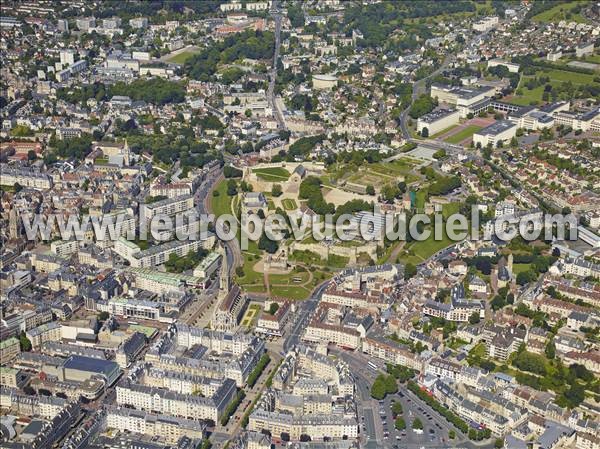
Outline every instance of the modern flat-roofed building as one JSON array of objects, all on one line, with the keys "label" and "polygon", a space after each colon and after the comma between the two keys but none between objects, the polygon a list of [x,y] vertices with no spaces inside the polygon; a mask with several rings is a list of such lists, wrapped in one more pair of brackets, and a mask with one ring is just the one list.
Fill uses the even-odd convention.
[{"label": "modern flat-roofed building", "polygon": [[459,123],[460,114],[458,110],[454,109],[438,109],[422,116],[417,119],[417,132],[422,133],[423,129],[427,128],[429,137],[436,134],[454,125]]},{"label": "modern flat-roofed building", "polygon": [[196,288],[201,289],[205,288],[207,281],[205,278],[197,276],[191,276],[181,273],[170,273],[148,268],[130,268],[126,271],[135,279],[135,287],[161,295],[171,292],[183,292],[188,288]]},{"label": "modern flat-roofed building", "polygon": [[480,130],[473,134],[473,143],[482,147],[486,147],[490,144],[495,148],[499,142],[505,143],[516,136],[517,124],[507,120],[502,120],[496,122],[481,130]]},{"label": "modern flat-roofed building", "polygon": [[554,124],[554,119],[551,115],[536,109],[535,109],[518,113],[509,114],[508,119],[517,124],[518,128],[537,131],[542,129],[551,128]]},{"label": "modern flat-roofed building", "polygon": [[107,312],[121,317],[137,319],[169,322],[173,319],[164,315],[164,304],[160,302],[120,297],[112,298],[105,305],[97,304],[97,310]]},{"label": "modern flat-roofed building", "polygon": [[578,113],[563,111],[555,113],[554,116],[555,123],[558,125],[562,124],[563,125],[572,127],[575,130],[580,130],[584,132],[591,130],[592,131],[600,131],[600,107],[596,107],[584,113]]},{"label": "modern flat-roofed building", "polygon": [[145,250],[141,250],[138,246],[133,243],[121,238],[115,243],[114,251],[122,257],[129,261],[132,267],[137,268],[149,268],[164,264],[172,253],[180,257],[186,256],[189,252],[193,252],[197,251],[201,248],[209,249],[213,246],[215,239],[215,234],[209,233],[204,239],[182,240],[183,241],[176,240],[170,241],[156,246],[152,246]]},{"label": "modern flat-roofed building", "polygon": [[142,215],[145,219],[149,220],[158,215],[166,215],[171,216],[192,209],[194,206],[194,199],[192,195],[183,195],[172,198],[169,198],[149,204],[145,204],[141,205],[141,211]]},{"label": "modern flat-roofed building", "polygon": [[431,87],[430,93],[431,97],[436,98],[441,102],[456,106],[461,118],[467,117],[468,113],[476,114],[483,110],[487,110],[489,103],[489,99],[495,95],[495,87],[489,86],[453,86],[434,83]]},{"label": "modern flat-roofed building", "polygon": [[582,43],[576,46],[575,52],[577,57],[582,57],[593,53],[594,49],[594,43],[595,42],[592,41],[588,42]]},{"label": "modern flat-roofed building", "polygon": [[221,254],[215,252],[211,252],[194,268],[193,275],[201,278],[206,279],[210,277],[217,269],[219,265],[221,258]]},{"label": "modern flat-roofed building", "polygon": [[499,23],[499,16],[489,16],[481,19],[473,23],[472,27],[474,31],[478,31],[479,32],[484,33],[491,30],[496,27]]},{"label": "modern flat-roofed building", "polygon": [[155,183],[150,186],[150,195],[155,196],[164,196],[170,199],[188,195],[192,193],[191,185],[188,183],[175,183],[165,184]]},{"label": "modern flat-roofed building", "polygon": [[505,66],[511,73],[518,73],[520,68],[520,65],[515,63],[510,62],[501,59],[495,58],[496,59],[492,59],[488,60],[487,67]]}]

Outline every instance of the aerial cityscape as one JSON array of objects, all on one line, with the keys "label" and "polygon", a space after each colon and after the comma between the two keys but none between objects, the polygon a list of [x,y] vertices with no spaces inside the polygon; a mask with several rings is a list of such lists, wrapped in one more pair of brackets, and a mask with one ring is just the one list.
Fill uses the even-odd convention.
[{"label": "aerial cityscape", "polygon": [[600,449],[600,1],[563,0],[231,0],[3,1],[0,15],[0,449]]}]

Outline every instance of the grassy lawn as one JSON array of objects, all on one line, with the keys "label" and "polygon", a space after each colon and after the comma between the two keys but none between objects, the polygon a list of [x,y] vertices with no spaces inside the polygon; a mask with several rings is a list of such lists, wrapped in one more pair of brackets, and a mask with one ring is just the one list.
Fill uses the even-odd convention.
[{"label": "grassy lawn", "polygon": [[261,307],[257,304],[251,304],[246,311],[244,316],[242,320],[242,325],[243,325],[247,327],[251,326],[253,322],[257,320],[261,310]]},{"label": "grassy lawn", "polygon": [[[269,274],[269,280],[270,284],[286,284],[295,285],[302,284],[308,281],[310,275],[305,269],[301,267],[297,267],[287,274]],[[293,279],[298,278],[300,282],[294,282]]]},{"label": "grassy lawn", "polygon": [[549,22],[559,22],[564,19],[568,22],[587,23],[587,20],[579,12],[573,13],[572,10],[578,6],[587,6],[582,2],[574,1],[569,3],[559,4],[537,15],[532,18],[533,21],[546,23]]},{"label": "grassy lawn", "polygon": [[594,55],[589,55],[583,58],[584,61],[587,62],[600,64],[600,54],[592,54]]},{"label": "grassy lawn", "polygon": [[187,59],[197,54],[197,52],[189,51],[184,51],[168,59],[169,62],[180,64],[184,64]]},{"label": "grassy lawn", "polygon": [[544,71],[543,74],[549,76],[551,79],[551,81],[555,81],[564,82],[570,81],[574,84],[589,84],[594,82],[595,75],[587,74],[583,73],[579,73],[563,70],[550,70],[548,71]]},{"label": "grassy lawn", "polygon": [[527,271],[531,269],[531,264],[527,263],[523,263],[525,264],[514,264],[513,267],[513,271],[515,275],[518,275],[519,273]]},{"label": "grassy lawn", "polygon": [[441,240],[436,240],[434,236],[434,227],[433,224],[425,229],[432,231],[428,239],[421,241],[413,241],[407,244],[404,251],[399,256],[397,259],[405,263],[410,263],[417,264],[422,262],[441,250],[457,242],[450,239],[444,230]]},{"label": "grassy lawn", "polygon": [[216,185],[215,191],[219,192],[219,196],[211,196],[211,208],[216,217],[226,214],[231,214],[231,204],[233,200],[233,197],[227,195],[227,180],[223,180]]},{"label": "grassy lawn", "polygon": [[420,242],[415,242],[411,244],[409,249],[413,250],[415,255],[422,258],[422,259],[426,259],[440,250],[452,244],[454,242],[449,239],[445,232],[442,240],[437,241],[432,237]]},{"label": "grassy lawn", "polygon": [[468,342],[459,338],[456,338],[452,337],[446,344],[450,349],[457,350],[468,343]]},{"label": "grassy lawn", "polygon": [[270,182],[280,182],[287,181],[290,175],[289,171],[282,167],[272,167],[270,168],[256,169],[252,171],[257,175],[257,176],[265,181]]},{"label": "grassy lawn", "polygon": [[427,188],[421,188],[420,190],[416,192],[416,196],[415,207],[420,210],[423,210],[428,197],[428,192]]},{"label": "grassy lawn", "polygon": [[469,352],[469,356],[484,358],[486,357],[486,351],[485,344],[483,343],[479,343],[473,347]]},{"label": "grassy lawn", "polygon": [[260,259],[259,251],[257,247],[255,253],[254,250],[253,245],[256,246],[256,242],[249,242],[249,247],[248,251],[243,252],[243,260],[244,258],[243,266],[244,276],[238,277],[237,280],[238,284],[243,285],[262,283],[264,278],[263,274],[258,272],[254,271],[253,267]]},{"label": "grassy lawn", "polygon": [[481,126],[473,125],[469,125],[463,129],[455,134],[445,139],[446,142],[450,143],[457,144],[470,137],[476,132],[483,128]]},{"label": "grassy lawn", "polygon": [[272,286],[270,289],[272,295],[294,300],[300,300],[308,298],[311,292],[312,291],[304,287],[296,286]]},{"label": "grassy lawn", "polygon": [[525,87],[521,89],[522,95],[516,96],[510,99],[510,103],[522,106],[526,106],[539,103],[542,101],[542,97],[544,90],[544,86],[540,86],[530,90]]},{"label": "grassy lawn", "polygon": [[444,204],[442,206],[442,214],[444,218],[447,218],[452,215],[458,213],[461,207],[461,203],[453,202],[452,203]]},{"label": "grassy lawn", "polygon": [[282,200],[282,204],[285,210],[288,211],[295,210],[298,208],[297,204],[295,200],[291,198],[286,198]]}]

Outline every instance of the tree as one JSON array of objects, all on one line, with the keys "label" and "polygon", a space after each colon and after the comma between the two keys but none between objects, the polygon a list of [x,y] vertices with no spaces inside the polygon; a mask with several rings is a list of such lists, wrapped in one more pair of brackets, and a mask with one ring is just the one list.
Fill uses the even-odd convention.
[{"label": "tree", "polygon": [[450,429],[448,433],[448,438],[452,440],[456,438],[456,431],[454,429]]},{"label": "tree", "polygon": [[427,127],[423,127],[421,131],[421,136],[424,137],[429,137],[429,131]]},{"label": "tree", "polygon": [[517,278],[516,280],[519,285],[523,286],[533,281],[537,278],[537,276],[532,270],[529,270],[518,273]]},{"label": "tree", "polygon": [[271,254],[274,254],[277,250],[279,246],[277,241],[272,240],[265,234],[267,233],[263,233],[260,238],[258,244],[258,248]]},{"label": "tree", "polygon": [[272,315],[273,315],[278,311],[279,307],[280,307],[278,303],[274,302],[272,302],[269,308],[268,313]]},{"label": "tree", "polygon": [[417,119],[419,117],[432,111],[437,105],[437,101],[427,94],[421,94],[413,103],[409,110],[409,114],[413,119]]},{"label": "tree", "polygon": [[397,392],[397,385],[396,380],[394,377],[395,376],[379,374],[375,380],[371,388],[371,396],[376,399],[380,400],[384,398],[388,394],[392,394]]},{"label": "tree", "polygon": [[480,321],[480,313],[476,311],[472,313],[469,318],[469,323],[473,325],[479,323]]},{"label": "tree", "polygon": [[232,196],[238,195],[237,194],[237,184],[235,180],[231,179],[229,179],[227,183],[227,195]]},{"label": "tree", "polygon": [[423,424],[419,417],[415,418],[412,424],[412,428],[416,430],[422,430],[423,428]]},{"label": "tree", "polygon": [[381,192],[381,196],[383,200],[387,202],[391,202],[396,198],[400,196],[400,191],[397,185],[391,184],[387,184],[382,187]]},{"label": "tree", "polygon": [[401,431],[406,429],[406,424],[404,419],[402,416],[398,416],[395,421],[395,429]]},{"label": "tree", "polygon": [[441,150],[437,150],[433,155],[433,158],[438,160],[443,158],[446,157],[447,153],[445,149],[439,149]]},{"label": "tree", "polygon": [[585,397],[585,391],[584,387],[578,384],[573,384],[570,388],[564,391],[562,395],[558,398],[557,403],[562,406],[565,406],[572,409],[580,405],[584,401]]},{"label": "tree", "polygon": [[545,354],[548,359],[554,359],[556,355],[556,349],[553,337],[552,339],[550,339],[545,348]]},{"label": "tree", "polygon": [[27,154],[27,159],[30,161],[35,161],[37,158],[37,153],[33,150],[29,150]]},{"label": "tree", "polygon": [[535,374],[543,376],[547,374],[546,361],[544,356],[529,352],[523,351],[517,355],[513,361],[513,365],[519,369],[523,371],[527,371]]},{"label": "tree", "polygon": [[495,447],[497,449],[501,449],[504,445],[504,440],[501,438],[499,438],[495,440],[494,448]]},{"label": "tree", "polygon": [[31,341],[29,340],[24,331],[21,331],[19,338],[20,348],[22,352],[27,352],[31,351],[32,347]]},{"label": "tree", "polygon": [[271,192],[274,197],[278,197],[282,195],[283,191],[282,190],[282,186],[279,184],[274,184],[272,188],[272,192]]},{"label": "tree", "polygon": [[108,313],[109,312],[103,311],[99,313],[97,317],[98,321],[104,322],[105,321],[110,317],[110,314]]},{"label": "tree", "polygon": [[227,178],[238,178],[242,176],[242,171],[230,165],[225,165],[223,168],[223,173],[226,179]]},{"label": "tree", "polygon": [[394,416],[401,415],[403,412],[403,410],[401,402],[397,401],[394,401],[392,404],[391,409]]},{"label": "tree", "polygon": [[366,186],[366,194],[371,195],[375,195],[375,190],[374,186],[369,184],[369,185]]},{"label": "tree", "polygon": [[404,278],[405,280],[409,280],[417,274],[417,268],[414,264],[410,263],[407,263],[405,267]]}]

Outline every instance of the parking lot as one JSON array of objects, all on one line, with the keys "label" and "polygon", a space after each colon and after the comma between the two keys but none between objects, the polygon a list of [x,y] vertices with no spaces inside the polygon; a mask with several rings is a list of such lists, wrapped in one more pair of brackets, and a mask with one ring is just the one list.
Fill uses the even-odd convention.
[{"label": "parking lot", "polygon": [[[397,394],[389,395],[383,400],[379,402],[378,416],[380,420],[383,431],[383,437],[387,447],[398,449],[414,444],[419,445],[427,443],[428,446],[442,444],[448,442],[448,432],[447,425],[440,423],[430,410],[425,409],[421,401],[415,401],[403,387]],[[395,429],[395,419],[392,412],[392,406],[393,400],[402,404],[403,413],[402,415],[406,424],[406,429],[400,431]],[[423,425],[423,430],[412,430],[412,424],[416,418],[419,418]]]}]

